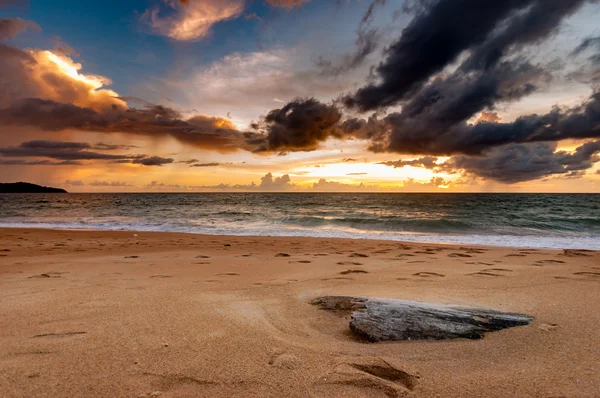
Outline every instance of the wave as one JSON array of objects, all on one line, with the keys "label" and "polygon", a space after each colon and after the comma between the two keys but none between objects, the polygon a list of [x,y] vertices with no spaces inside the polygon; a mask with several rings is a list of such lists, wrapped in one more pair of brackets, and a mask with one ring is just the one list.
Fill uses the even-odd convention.
[{"label": "wave", "polygon": [[470,230],[475,230],[476,226],[470,223],[462,221],[446,219],[411,219],[396,217],[366,218],[348,217],[323,217],[306,216],[302,217],[286,217],[279,220],[284,224],[305,227],[322,227],[335,226],[346,227],[361,230],[399,232],[409,232],[424,233],[428,232],[439,233],[463,233]]},{"label": "wave", "polygon": [[0,222],[0,228],[31,228],[54,229],[87,230],[133,231],[144,232],[178,232],[211,235],[252,236],[273,236],[327,238],[338,238],[384,240],[410,242],[475,245],[524,248],[571,249],[581,249],[600,250],[600,237],[564,236],[529,236],[524,240],[523,236],[499,234],[478,234],[474,233],[462,234],[411,233],[407,232],[401,233],[351,230],[345,229],[301,228],[274,226],[256,226],[246,228],[241,226],[209,227],[202,227],[171,224],[125,223],[40,222]]}]

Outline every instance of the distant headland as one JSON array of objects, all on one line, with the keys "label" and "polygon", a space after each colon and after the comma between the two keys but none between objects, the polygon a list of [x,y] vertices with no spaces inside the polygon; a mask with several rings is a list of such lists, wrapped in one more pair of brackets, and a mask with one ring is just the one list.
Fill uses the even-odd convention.
[{"label": "distant headland", "polygon": [[29,183],[23,182],[19,182],[15,183],[0,183],[0,193],[67,193],[67,191],[63,189],[57,188],[47,187]]}]

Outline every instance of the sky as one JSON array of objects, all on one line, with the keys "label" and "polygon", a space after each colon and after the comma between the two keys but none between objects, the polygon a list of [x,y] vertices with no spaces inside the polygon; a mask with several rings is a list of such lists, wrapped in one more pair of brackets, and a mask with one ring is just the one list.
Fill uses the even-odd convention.
[{"label": "sky", "polygon": [[0,182],[23,181],[64,188],[71,192],[209,192],[218,191],[363,192],[600,192],[600,24],[600,0],[273,0],[129,0],[94,2],[67,0],[0,0]]}]

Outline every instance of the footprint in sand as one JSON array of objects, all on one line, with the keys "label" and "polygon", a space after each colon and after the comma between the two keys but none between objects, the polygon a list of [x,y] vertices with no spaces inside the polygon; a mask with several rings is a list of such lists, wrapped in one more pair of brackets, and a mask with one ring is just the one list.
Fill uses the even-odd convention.
[{"label": "footprint in sand", "polygon": [[558,329],[558,325],[556,324],[542,324],[537,328],[545,332],[553,331]]},{"label": "footprint in sand", "polygon": [[329,254],[318,253],[320,254],[314,254],[315,257],[329,256],[327,255]]},{"label": "footprint in sand", "polygon": [[397,258],[410,257],[414,257],[415,255],[416,254],[404,253],[402,254],[396,255]]},{"label": "footprint in sand", "polygon": [[[364,389],[368,396],[383,395],[389,397],[396,397],[405,396],[415,389],[418,383],[420,376],[415,372],[408,371],[388,360],[376,357],[357,357],[355,358],[343,358],[340,362],[334,369],[323,376],[319,380],[313,387],[316,393],[326,396],[339,396],[340,388],[348,387]],[[335,387],[335,392],[329,391],[328,387]],[[354,390],[346,390],[349,395]]]},{"label": "footprint in sand", "polygon": [[585,257],[589,256],[594,252],[591,250],[581,250],[569,249],[565,249],[562,254],[563,256],[570,257],[580,257],[584,256]]},{"label": "footprint in sand", "polygon": [[410,261],[406,262],[409,264],[420,263],[426,263],[426,261],[417,260],[415,261]]},{"label": "footprint in sand", "polygon": [[483,272],[513,272],[513,271],[509,269],[499,268],[491,268],[489,269],[485,269],[481,271]]},{"label": "footprint in sand", "polygon": [[465,258],[474,257],[468,254],[460,253],[451,253],[447,255],[449,256],[447,257],[458,257]]},{"label": "footprint in sand", "polygon": [[201,259],[206,259],[210,258],[210,256],[204,255],[198,255],[194,258]]},{"label": "footprint in sand", "polygon": [[364,264],[359,262],[345,261],[341,261],[336,264],[341,265],[346,265],[359,266]]},{"label": "footprint in sand", "polygon": [[383,249],[385,250],[380,250],[372,252],[372,254],[386,254],[390,252],[392,250],[390,249]]},{"label": "footprint in sand", "polygon": [[278,253],[274,256],[277,257],[290,257],[290,255],[286,253]]},{"label": "footprint in sand", "polygon": [[297,261],[290,261],[287,263],[294,264],[294,263],[307,264],[312,263],[312,261],[306,260],[299,260]]},{"label": "footprint in sand", "polygon": [[564,261],[556,260],[538,260],[531,264],[531,266],[543,267],[543,266],[551,264],[565,264],[565,262]]},{"label": "footprint in sand", "polygon": [[268,362],[268,364],[274,367],[282,369],[291,370],[298,369],[304,365],[302,360],[296,356],[292,354],[281,353],[277,353],[272,355]]},{"label": "footprint in sand", "polygon": [[414,274],[413,275],[413,276],[424,277],[424,278],[439,277],[445,277],[445,275],[433,272],[419,272]]},{"label": "footprint in sand", "polygon": [[136,259],[140,257],[138,256],[126,256],[123,258],[128,259]]},{"label": "footprint in sand", "polygon": [[576,272],[572,275],[582,276],[585,277],[596,278],[600,278],[600,273],[596,272]]},{"label": "footprint in sand", "polygon": [[479,276],[484,276],[489,277],[487,276],[496,277],[501,277],[506,276],[492,272],[484,271],[479,271],[481,272],[477,272],[468,274],[468,275]]},{"label": "footprint in sand", "polygon": [[573,280],[578,281],[600,281],[600,272],[591,272],[583,271],[581,272],[576,272],[571,275],[574,275],[570,277],[560,276],[555,276],[555,279]]},{"label": "footprint in sand", "polygon": [[359,269],[350,269],[340,272],[341,275],[354,274],[368,274],[369,272],[365,270]]},{"label": "footprint in sand", "polygon": [[333,277],[329,278],[324,278],[320,279],[323,281],[338,280],[354,280],[354,278],[346,277]]},{"label": "footprint in sand", "polygon": [[150,278],[173,278],[173,276],[171,275],[152,275],[154,276],[150,276]]},{"label": "footprint in sand", "polygon": [[230,272],[228,273],[221,273],[214,275],[217,276],[237,276],[241,275],[238,273]]},{"label": "footprint in sand", "polygon": [[366,254],[360,253],[353,253],[348,256],[350,257],[352,257],[357,258],[355,257],[363,258],[370,257]]},{"label": "footprint in sand", "polygon": [[63,338],[74,337],[72,336],[87,334],[87,332],[83,331],[77,331],[73,332],[54,333],[50,333],[40,334],[32,336],[32,338]]},{"label": "footprint in sand", "polygon": [[27,278],[31,279],[35,279],[40,278],[40,279],[49,278],[60,278],[62,275],[68,273],[66,272],[46,272],[48,273],[43,273],[38,275],[34,275]]},{"label": "footprint in sand", "polygon": [[506,255],[503,257],[524,257],[527,255],[525,254],[514,253]]}]

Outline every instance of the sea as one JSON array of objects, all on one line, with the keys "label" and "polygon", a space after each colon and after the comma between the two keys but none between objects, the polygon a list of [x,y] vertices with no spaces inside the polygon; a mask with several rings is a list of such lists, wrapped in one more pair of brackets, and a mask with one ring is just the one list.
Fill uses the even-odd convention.
[{"label": "sea", "polygon": [[496,246],[538,248],[572,248],[600,250],[600,194],[525,194],[441,193],[429,194],[395,193],[130,193],[74,193],[70,194],[0,194],[0,228],[37,228],[183,232],[201,234],[251,236],[286,236],[373,239],[400,241],[490,245]]}]

